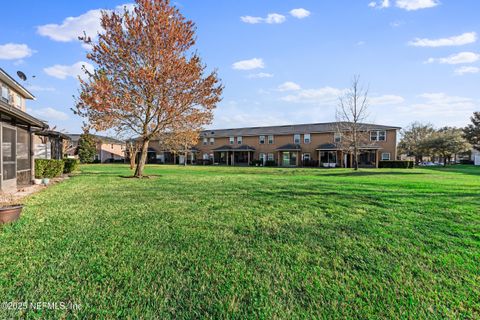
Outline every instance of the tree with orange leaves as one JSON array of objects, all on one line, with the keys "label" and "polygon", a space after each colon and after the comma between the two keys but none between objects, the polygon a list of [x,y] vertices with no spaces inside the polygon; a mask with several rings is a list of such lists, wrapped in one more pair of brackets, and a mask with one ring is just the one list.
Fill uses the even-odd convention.
[{"label": "tree with orange leaves", "polygon": [[195,42],[195,26],[193,22],[186,19],[175,6],[171,5],[169,0],[136,0],[136,4],[132,12],[125,8],[123,12],[102,12],[101,24],[104,31],[98,35],[98,41],[94,43],[87,35],[80,39],[91,46],[91,50],[86,57],[94,63],[95,69],[93,73],[86,71],[88,78],[84,80],[80,79],[81,89],[77,104],[76,112],[87,119],[92,127],[97,130],[113,129],[124,134],[138,135],[141,142],[140,156],[135,171],[135,177],[142,177],[148,149],[149,141],[167,132],[175,133],[177,128],[186,124],[193,128],[200,127],[211,122],[214,108],[220,102],[223,89],[216,71],[206,74],[206,67],[193,49]]}]

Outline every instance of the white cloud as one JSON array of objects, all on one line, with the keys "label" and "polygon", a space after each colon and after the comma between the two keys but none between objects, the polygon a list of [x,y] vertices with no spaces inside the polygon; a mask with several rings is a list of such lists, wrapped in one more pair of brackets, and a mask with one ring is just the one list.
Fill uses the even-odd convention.
[{"label": "white cloud", "polygon": [[253,74],[249,74],[247,77],[251,79],[268,78],[270,78],[274,76],[273,74],[269,73],[260,72],[260,73]]},{"label": "white cloud", "polygon": [[265,18],[253,16],[241,16],[240,18],[242,22],[250,24],[257,24],[261,23],[274,24],[280,24],[286,21],[286,17],[283,15],[275,13],[270,13]]},{"label": "white cloud", "polygon": [[396,6],[399,8],[404,9],[408,11],[412,11],[422,9],[431,8],[436,6],[440,4],[441,3],[437,0],[396,0]]},{"label": "white cloud", "polygon": [[[61,24],[57,24],[53,23],[40,26],[37,27],[37,33],[43,36],[45,36],[55,41],[64,42],[78,41],[78,37],[83,35],[84,32],[93,39],[96,38],[97,34],[102,31],[100,22],[102,9],[93,9],[95,10],[90,10],[85,13],[75,17],[68,17],[63,20]],[[118,5],[114,10],[121,11],[125,6],[128,10],[132,10],[134,6],[133,4]]]},{"label": "white cloud", "polygon": [[406,100],[402,97],[397,95],[381,95],[383,96],[378,96],[370,98],[369,99],[369,104],[373,106],[378,105],[387,105],[400,104],[404,102]]},{"label": "white cloud", "polygon": [[373,8],[382,9],[390,7],[390,0],[380,0],[376,1],[373,1],[368,4],[369,7]]},{"label": "white cloud", "polygon": [[298,8],[290,11],[290,14],[294,17],[300,19],[306,18],[306,17],[310,16],[311,12],[303,8]]},{"label": "white cloud", "polygon": [[301,89],[301,86],[296,83],[289,81],[288,81],[278,86],[278,90],[283,92],[286,91],[297,91]]},{"label": "white cloud", "polygon": [[72,65],[55,65],[50,67],[44,68],[44,72],[49,75],[56,78],[64,80],[68,77],[76,78],[79,76],[83,78],[86,76],[82,68],[83,65],[88,71],[93,72],[93,66],[86,62],[80,61]]},{"label": "white cloud", "polygon": [[279,14],[275,13],[270,13],[272,14],[268,14],[266,19],[265,20],[266,23],[271,24],[280,24],[284,22],[285,22],[286,18],[284,15]]},{"label": "white cloud", "polygon": [[8,44],[0,45],[0,59],[3,60],[13,60],[25,58],[30,57],[35,51],[31,49],[26,44],[6,43]]},{"label": "white cloud", "polygon": [[70,118],[69,117],[65,112],[61,111],[55,109],[50,107],[45,107],[47,108],[35,109],[28,109],[27,112],[43,120],[49,121],[50,120],[55,120],[62,121],[67,120]]},{"label": "white cloud", "polygon": [[265,67],[263,60],[260,58],[252,58],[254,59],[244,60],[233,63],[232,68],[236,70],[251,70],[260,68],[261,69]]},{"label": "white cloud", "polygon": [[452,55],[448,57],[442,58],[430,58],[425,62],[427,63],[431,63],[452,64],[462,64],[473,63],[479,60],[480,60],[480,54],[479,54],[472,52],[460,52],[460,53]]},{"label": "white cloud", "polygon": [[324,87],[317,89],[304,89],[298,90],[296,94],[292,94],[282,97],[281,100],[288,102],[300,103],[319,104],[328,104],[337,103],[338,99],[344,92],[344,90],[336,88],[330,87]]},{"label": "white cloud", "polygon": [[459,46],[476,42],[477,38],[477,34],[474,32],[469,32],[459,35],[446,38],[435,39],[421,38],[417,38],[407,44],[411,46],[424,47],[430,47],[453,46]]},{"label": "white cloud", "polygon": [[260,17],[248,16],[241,16],[240,18],[242,22],[251,24],[255,24],[262,23],[264,19]]},{"label": "white cloud", "polygon": [[26,88],[30,91],[41,92],[52,92],[56,91],[56,89],[52,87],[44,87],[35,85],[31,85]]},{"label": "white cloud", "polygon": [[465,66],[458,68],[455,70],[455,74],[459,75],[470,74],[480,73],[480,68],[478,67],[468,66]]}]

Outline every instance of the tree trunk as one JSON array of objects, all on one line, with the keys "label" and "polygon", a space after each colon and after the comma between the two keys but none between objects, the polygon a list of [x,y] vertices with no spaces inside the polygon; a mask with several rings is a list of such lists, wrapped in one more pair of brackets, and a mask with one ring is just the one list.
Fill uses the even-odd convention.
[{"label": "tree trunk", "polygon": [[354,170],[357,171],[358,169],[358,152],[355,148],[354,153]]},{"label": "tree trunk", "polygon": [[185,152],[184,158],[185,156],[184,161],[184,166],[187,166],[188,152],[189,151]]},{"label": "tree trunk", "polygon": [[136,168],[134,176],[138,178],[140,178],[143,176],[143,172],[146,161],[148,150],[149,140],[143,140],[140,155]]}]

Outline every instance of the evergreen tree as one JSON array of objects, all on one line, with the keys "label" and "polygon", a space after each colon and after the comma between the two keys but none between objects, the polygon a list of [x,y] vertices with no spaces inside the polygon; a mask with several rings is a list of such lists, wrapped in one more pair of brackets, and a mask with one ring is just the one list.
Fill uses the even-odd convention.
[{"label": "evergreen tree", "polygon": [[480,112],[474,112],[473,116],[471,118],[471,122],[473,122],[466,127],[465,127],[463,131],[466,139],[473,147],[475,149],[480,151]]},{"label": "evergreen tree", "polygon": [[92,163],[96,154],[96,143],[93,137],[93,136],[88,133],[83,133],[80,137],[77,149],[77,153],[79,157],[81,163]]}]

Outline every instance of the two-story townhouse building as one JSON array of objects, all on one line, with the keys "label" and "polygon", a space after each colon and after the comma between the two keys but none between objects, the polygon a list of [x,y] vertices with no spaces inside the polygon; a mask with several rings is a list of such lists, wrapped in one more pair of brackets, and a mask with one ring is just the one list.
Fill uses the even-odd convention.
[{"label": "two-story townhouse building", "polygon": [[33,146],[34,132],[48,128],[48,125],[42,121],[26,113],[26,100],[34,100],[35,98],[30,92],[16,81],[2,69],[0,68],[0,136],[1,143],[0,156],[0,191],[9,191],[16,190],[17,186],[30,184],[34,176],[34,156]]},{"label": "two-story townhouse building", "polygon": [[[111,137],[103,136],[99,135],[91,134],[96,143],[96,154],[94,160],[101,163],[122,162],[125,160],[125,155],[126,149],[125,142]],[[67,149],[67,155],[75,158],[77,148],[81,135],[82,134],[66,134],[70,139],[69,143],[69,147]]]},{"label": "two-story townhouse building", "polygon": [[[193,148],[188,156],[187,161],[194,163],[209,163],[223,165],[249,165],[254,160],[264,164],[273,164],[285,167],[311,166],[330,167],[350,167],[354,164],[351,155],[340,148],[342,136],[336,131],[337,123],[316,123],[308,124],[239,128],[232,129],[206,130],[201,132],[199,143]],[[363,167],[377,167],[380,160],[395,160],[397,156],[397,132],[399,127],[372,124],[363,124],[363,128],[368,131],[368,141],[361,146],[359,164]],[[149,150],[149,159],[162,159],[161,163],[182,163],[182,159],[172,161],[171,153],[161,149],[161,142],[153,141]]]}]

